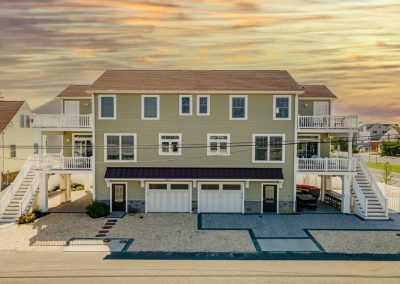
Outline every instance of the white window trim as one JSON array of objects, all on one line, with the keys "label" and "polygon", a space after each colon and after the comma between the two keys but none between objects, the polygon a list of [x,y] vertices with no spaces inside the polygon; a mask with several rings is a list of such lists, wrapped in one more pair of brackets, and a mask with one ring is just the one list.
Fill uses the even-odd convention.
[{"label": "white window trim", "polygon": [[[104,136],[104,162],[121,163],[137,162],[137,137],[136,133],[105,133]],[[132,160],[121,160],[122,154],[121,140],[121,136],[134,136],[134,159]],[[108,149],[107,140],[107,136],[120,136],[120,140],[119,151],[120,159],[118,160],[108,160],[107,157],[107,147]]]},{"label": "white window trim", "polygon": [[[101,120],[115,120],[117,117],[117,104],[116,95],[99,95],[98,104],[98,119]],[[112,97],[114,101],[114,116],[112,117],[102,117],[101,108],[101,99],[104,97]]]},{"label": "white window trim", "polygon": [[[72,133],[72,154],[74,158],[75,156],[75,141],[92,141],[92,146],[94,149],[93,140],[93,136],[92,133]],[[91,138],[87,137],[84,138],[80,137],[76,137],[80,135],[90,135],[92,136]]]},{"label": "white window trim", "polygon": [[[159,120],[160,118],[160,96],[158,95],[142,95],[141,102],[141,116],[142,120]],[[154,118],[149,118],[144,116],[144,102],[146,97],[152,97],[157,99],[157,116]]]},{"label": "white window trim", "polygon": [[[208,133],[207,136],[207,156],[230,156],[230,134],[212,133]],[[227,136],[227,151],[226,153],[222,153],[218,152],[217,153],[211,152],[210,147],[210,137],[212,136]]]},{"label": "white window trim", "polygon": [[[285,163],[285,134],[253,134],[252,137],[252,163]],[[268,145],[267,158],[269,158],[265,161],[255,160],[255,150],[256,136],[268,136]],[[277,136],[282,137],[282,160],[280,161],[270,161],[270,150],[269,146],[270,142],[270,137],[272,136]]]},{"label": "white window trim", "polygon": [[[320,157],[321,135],[319,134],[308,134],[310,135],[305,134],[303,135],[298,135],[298,139],[296,147],[297,147],[298,143],[303,142],[307,143],[308,142],[318,142],[318,157]],[[317,140],[313,139],[306,138],[306,136],[313,136],[318,137]],[[305,138],[302,138],[303,137]]]},{"label": "white window trim", "polygon": [[[202,116],[209,116],[210,114],[210,96],[208,95],[198,95],[197,98],[197,115]],[[207,113],[200,113],[200,98],[204,98],[203,97],[207,98]]]},{"label": "white window trim", "polygon": [[[193,105],[192,95],[179,95],[179,115],[182,116],[190,116],[192,115],[192,111]],[[182,113],[182,99],[186,97],[189,98],[190,104],[190,106],[189,113]]]},{"label": "white window trim", "polygon": [[[289,95],[274,95],[273,98],[273,120],[291,120],[292,105],[291,100],[291,96]],[[276,115],[276,99],[278,98],[288,98],[288,118],[277,118]]]},{"label": "white window trim", "polygon": [[[182,141],[182,134],[180,133],[159,133],[159,154],[160,156],[164,156],[168,155],[177,156],[182,155],[182,147],[181,149]],[[178,148],[178,152],[177,153],[171,152],[167,152],[169,153],[162,152],[162,136],[179,136]]]},{"label": "white window trim", "polygon": [[[229,114],[229,120],[247,120],[248,114],[248,96],[246,95],[230,95]],[[233,118],[232,115],[232,102],[233,98],[244,98],[245,100],[245,117],[243,118]]]}]

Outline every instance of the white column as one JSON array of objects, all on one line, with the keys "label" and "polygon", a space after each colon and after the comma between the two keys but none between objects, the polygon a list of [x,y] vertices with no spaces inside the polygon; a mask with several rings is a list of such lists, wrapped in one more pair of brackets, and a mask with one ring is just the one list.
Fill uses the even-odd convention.
[{"label": "white column", "polygon": [[66,185],[67,185],[66,190],[66,197],[67,201],[71,201],[71,197],[72,185],[72,181],[71,174],[66,174],[66,182],[67,180]]},{"label": "white column", "polygon": [[326,190],[326,177],[327,176],[323,175],[321,177],[321,200],[323,203],[324,199]]},{"label": "white column", "polygon": [[350,160],[352,157],[352,140],[353,136],[352,138],[353,133],[351,132],[349,132],[348,137],[348,159]]},{"label": "white column", "polygon": [[349,175],[345,175],[344,177],[343,175],[342,190],[342,213],[344,213],[349,214],[350,212],[351,191],[350,190],[350,177]]},{"label": "white column", "polygon": [[40,180],[39,189],[38,202],[39,210],[43,212],[47,212],[48,210],[48,177],[49,175],[45,173],[41,173],[39,178]]},{"label": "white column", "polygon": [[61,194],[60,195],[60,203],[64,203],[64,202],[68,201],[67,194],[67,181],[66,174],[59,174],[60,190]]}]

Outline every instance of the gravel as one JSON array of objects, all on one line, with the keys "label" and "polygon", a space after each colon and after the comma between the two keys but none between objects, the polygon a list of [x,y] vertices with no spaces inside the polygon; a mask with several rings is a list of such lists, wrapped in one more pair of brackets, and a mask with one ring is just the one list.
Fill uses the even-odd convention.
[{"label": "gravel", "polygon": [[162,213],[150,214],[136,214],[132,216],[128,215],[118,221],[116,225],[110,231],[109,237],[127,237],[134,238],[134,242],[129,249],[129,251],[176,252],[254,252],[255,248],[247,230],[197,230],[197,214],[180,214]]},{"label": "gravel", "polygon": [[400,236],[396,235],[400,233],[400,231],[334,231],[312,230],[309,231],[312,235],[324,248],[326,252],[349,253],[361,253],[384,254],[400,254]]}]

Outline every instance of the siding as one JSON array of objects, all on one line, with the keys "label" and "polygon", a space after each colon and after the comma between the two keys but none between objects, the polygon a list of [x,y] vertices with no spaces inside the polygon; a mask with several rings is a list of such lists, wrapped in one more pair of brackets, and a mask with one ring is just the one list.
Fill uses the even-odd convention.
[{"label": "siding", "polygon": [[[325,100],[321,100],[315,99],[317,100],[299,100],[298,105],[298,111],[299,115],[304,116],[313,116],[314,114],[314,102],[323,101],[327,101]],[[328,100],[329,106],[330,107],[331,102],[332,101]]]},{"label": "siding", "polygon": [[84,115],[87,114],[91,114],[92,112],[92,104],[91,99],[63,99],[62,104],[62,112],[64,112],[64,101],[79,101],[80,105],[80,114]]},{"label": "siding", "polygon": [[[210,95],[210,116],[197,116],[196,106],[197,100],[196,96],[192,95],[193,111],[193,116],[179,116],[179,95],[160,95],[160,120],[141,120],[141,96],[132,94],[118,94],[117,99],[117,120],[99,120],[97,112],[98,96],[95,96],[96,166],[96,198],[100,200],[109,199],[109,191],[104,182],[104,175],[107,166],[160,167],[260,167],[282,168],[285,179],[281,195],[281,201],[292,201],[294,181],[294,163],[293,158],[295,145],[286,145],[285,163],[252,163],[252,153],[251,146],[231,148],[231,156],[207,156],[207,148],[182,148],[182,156],[159,156],[157,147],[150,149],[137,149],[137,162],[118,163],[104,162],[104,152],[102,148],[105,133],[136,133],[138,145],[157,145],[159,140],[159,133],[182,133],[182,144],[207,144],[207,133],[229,133],[231,137],[231,143],[244,142],[252,142],[252,134],[285,134],[286,141],[294,141],[294,107],[295,99],[292,97],[292,120],[273,121],[273,95],[248,95],[248,120],[229,120],[229,95]],[[260,193],[250,191],[246,198],[253,199]]]}]

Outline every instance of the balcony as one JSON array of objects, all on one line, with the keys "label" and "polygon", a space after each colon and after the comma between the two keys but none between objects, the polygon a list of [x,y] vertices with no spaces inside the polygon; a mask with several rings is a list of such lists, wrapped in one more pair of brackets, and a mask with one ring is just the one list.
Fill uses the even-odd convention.
[{"label": "balcony", "polygon": [[356,172],[356,165],[357,159],[353,158],[349,159],[350,158],[297,158],[297,172],[313,173],[317,173],[348,172]]},{"label": "balcony", "polygon": [[308,130],[306,131],[313,130],[350,130],[357,129],[358,125],[358,116],[304,116],[298,115],[298,129],[301,130]]},{"label": "balcony", "polygon": [[37,170],[48,171],[52,171],[75,170],[92,170],[93,164],[93,157],[66,157],[60,154],[46,154],[42,156],[34,155],[33,162],[33,169]]},{"label": "balcony", "polygon": [[86,115],[68,114],[34,114],[33,119],[33,128],[40,128],[63,129],[91,129],[93,126],[93,118],[91,114]]}]

